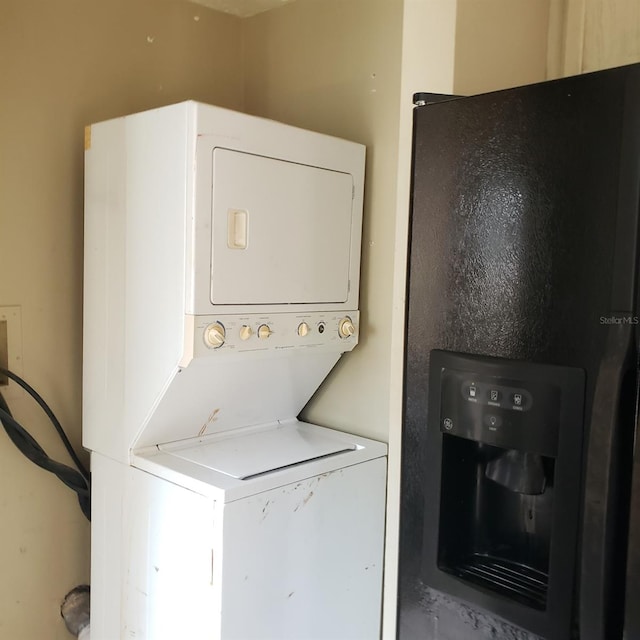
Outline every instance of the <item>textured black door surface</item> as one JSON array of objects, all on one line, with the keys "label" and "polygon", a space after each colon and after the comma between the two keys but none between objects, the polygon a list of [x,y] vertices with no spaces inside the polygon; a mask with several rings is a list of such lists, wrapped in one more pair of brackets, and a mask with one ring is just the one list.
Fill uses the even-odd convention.
[{"label": "textured black door surface", "polygon": [[432,348],[583,368],[586,373],[585,422],[588,426],[596,376],[610,323],[631,321],[612,315],[611,296],[619,197],[625,97],[631,68],[626,68],[415,108],[414,165],[408,291],[403,439],[398,634],[402,640],[520,639],[533,637],[526,631],[429,588],[421,579],[423,527],[429,526],[440,505],[425,505],[424,479],[429,355]]}]

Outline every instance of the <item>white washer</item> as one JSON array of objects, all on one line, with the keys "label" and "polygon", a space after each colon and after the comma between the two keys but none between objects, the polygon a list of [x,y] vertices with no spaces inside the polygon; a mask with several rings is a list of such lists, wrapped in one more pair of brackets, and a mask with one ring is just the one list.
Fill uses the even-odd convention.
[{"label": "white washer", "polygon": [[189,102],[94,125],[86,133],[84,379],[83,442],[92,452],[92,638],[102,640],[121,638],[174,639],[372,640],[380,634],[386,462],[386,445],[297,420],[298,414],[343,353],[356,347],[359,327],[358,294],[364,160],[363,146],[218,108]]},{"label": "white washer", "polygon": [[[124,477],[118,463],[102,456],[92,458],[95,486],[109,487],[99,501],[108,508],[95,511],[93,527],[108,538],[99,546],[109,548],[120,535],[122,547],[118,554],[99,554],[98,563],[122,562],[123,586],[113,584],[109,593],[100,592],[106,619],[99,620],[92,614],[92,638],[201,638],[297,640],[310,639],[361,640],[379,638],[386,465],[385,446],[311,425],[299,423],[252,429],[219,442],[226,445],[223,457],[216,455],[216,438],[196,445],[178,445],[136,457]],[[298,464],[282,457],[284,441],[305,457],[319,453],[324,457]],[[260,471],[271,464],[270,454],[291,465],[276,471]],[[119,589],[123,598],[119,622],[112,618]],[[259,474],[243,480],[230,475],[255,472]],[[126,535],[113,529],[122,518]],[[106,566],[98,573],[109,575],[114,567]],[[325,451],[345,448],[343,453],[329,454]],[[248,451],[251,464],[245,465],[244,451]],[[94,587],[92,608],[97,600]]]}]

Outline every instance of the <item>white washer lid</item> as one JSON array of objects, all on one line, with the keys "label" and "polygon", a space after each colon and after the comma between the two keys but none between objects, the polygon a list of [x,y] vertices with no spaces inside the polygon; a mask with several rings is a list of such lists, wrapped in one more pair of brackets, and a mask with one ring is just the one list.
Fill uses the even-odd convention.
[{"label": "white washer lid", "polygon": [[182,449],[159,447],[167,453],[241,480],[272,471],[329,455],[354,450],[358,448],[355,444],[336,439],[316,431],[302,430],[295,427],[281,427],[222,439]]}]

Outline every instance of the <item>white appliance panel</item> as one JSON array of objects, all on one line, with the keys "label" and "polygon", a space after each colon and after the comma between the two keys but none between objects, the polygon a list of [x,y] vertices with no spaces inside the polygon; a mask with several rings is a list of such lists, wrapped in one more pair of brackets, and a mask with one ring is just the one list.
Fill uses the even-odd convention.
[{"label": "white appliance panel", "polygon": [[243,479],[333,454],[355,450],[356,445],[335,439],[321,432],[287,426],[253,433],[235,436],[208,443],[198,443],[188,448],[171,450],[171,454],[238,479]]},{"label": "white appliance panel", "polygon": [[338,353],[315,351],[303,354],[286,352],[279,357],[257,354],[233,354],[219,361],[215,358],[195,358],[186,369],[177,370],[136,439],[136,447],[140,448],[199,437],[245,427],[283,421],[297,415],[338,360]]},{"label": "white appliance panel", "polygon": [[[208,496],[222,503],[232,502],[310,477],[322,475],[344,467],[356,465],[375,458],[386,458],[387,448],[385,444],[347,433],[292,419],[285,422],[259,425],[235,431],[215,433],[198,438],[141,449],[133,453],[131,461],[133,466],[197,493]],[[203,445],[218,443],[241,434],[248,435],[275,429],[291,429],[313,434],[322,434],[345,449],[344,453],[311,459],[302,463],[277,469],[270,472],[252,476],[243,480],[202,465],[179,455],[180,451]]]},{"label": "white appliance panel", "polygon": [[380,637],[386,458],[379,458],[309,476],[304,469],[315,464],[301,465],[291,482],[224,504],[164,479],[93,453],[91,465],[102,491],[100,504],[96,506],[92,554],[94,571],[99,570],[101,580],[93,586],[101,602],[92,600],[92,637],[99,640],[134,637],[138,640],[335,640],[373,640]]},{"label": "white appliance panel", "polygon": [[149,474],[94,453],[91,457],[94,496],[92,530],[91,639],[96,640],[221,640],[220,630],[221,566],[214,565],[214,550],[221,551],[220,535],[216,535],[216,512],[213,500]]},{"label": "white appliance panel", "polygon": [[221,637],[225,640],[375,640],[380,638],[380,615],[384,532],[386,459],[380,458],[311,477],[224,505],[224,539],[226,543],[222,576],[222,616]]},{"label": "white appliance panel", "polygon": [[[181,364],[187,366],[193,358],[211,358],[222,359],[227,356],[242,353],[247,358],[250,354],[276,356],[284,353],[325,352],[349,352],[357,345],[359,328],[359,312],[338,313],[330,312],[315,312],[310,309],[307,313],[285,313],[273,314],[261,313],[230,315],[225,314],[189,317],[189,330],[192,343],[185,346],[185,356]],[[207,332],[211,326],[217,326],[224,334],[223,343],[212,345],[207,339]],[[342,335],[340,329],[348,320],[354,332],[350,335]]]},{"label": "white appliance panel", "polygon": [[350,174],[217,147],[213,152],[213,182],[211,302],[215,305],[258,304],[343,303],[347,301],[349,290],[354,181]]}]

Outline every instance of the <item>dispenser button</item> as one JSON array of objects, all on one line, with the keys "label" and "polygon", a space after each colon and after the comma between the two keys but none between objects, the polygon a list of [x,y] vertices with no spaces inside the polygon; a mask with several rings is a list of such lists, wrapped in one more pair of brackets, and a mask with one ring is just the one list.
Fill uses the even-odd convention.
[{"label": "dispenser button", "polygon": [[478,390],[476,386],[475,385],[471,385],[470,387],[469,385],[468,392],[469,398],[476,398],[478,394]]},{"label": "dispenser button", "polygon": [[484,423],[490,430],[494,430],[498,428],[502,425],[502,419],[500,416],[493,414],[488,414],[484,416]]},{"label": "dispenser button", "polygon": [[492,402],[499,402],[500,400],[501,395],[499,390],[495,389],[490,389],[489,394],[489,401]]},{"label": "dispenser button", "polygon": [[512,399],[514,406],[523,406],[524,400],[523,395],[520,393],[514,393],[512,397]]}]

